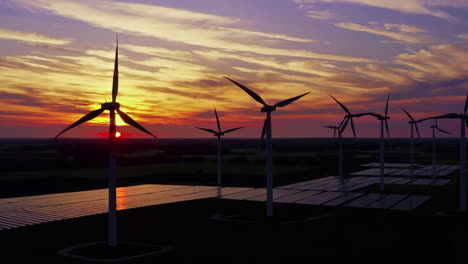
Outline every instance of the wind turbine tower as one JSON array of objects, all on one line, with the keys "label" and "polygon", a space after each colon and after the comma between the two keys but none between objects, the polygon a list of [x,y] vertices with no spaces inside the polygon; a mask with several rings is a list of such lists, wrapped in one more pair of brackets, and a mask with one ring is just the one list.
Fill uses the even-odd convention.
[{"label": "wind turbine tower", "polygon": [[308,94],[309,92],[300,95],[292,98],[281,101],[273,105],[269,105],[256,93],[251,90],[245,86],[237,82],[226,77],[230,81],[236,85],[240,88],[256,101],[263,105],[260,112],[266,113],[266,119],[265,119],[262,131],[262,140],[266,134],[266,168],[267,202],[267,207],[266,216],[273,216],[273,189],[272,166],[272,143],[271,114],[273,112],[279,107],[284,107],[304,96]]},{"label": "wind turbine tower", "polygon": [[118,93],[118,38],[117,40],[115,55],[114,70],[112,88],[112,102],[108,102],[101,104],[101,108],[90,112],[59,133],[55,138],[58,138],[61,134],[87,121],[89,121],[97,117],[106,110],[109,110],[110,115],[109,130],[109,161],[108,180],[109,196],[108,205],[109,209],[108,214],[108,245],[115,247],[117,244],[117,214],[116,199],[117,201],[116,192],[116,164],[115,141],[116,128],[115,113],[116,111],[124,122],[134,127],[155,138],[158,138],[143,127],[120,109],[120,104],[116,100]]}]

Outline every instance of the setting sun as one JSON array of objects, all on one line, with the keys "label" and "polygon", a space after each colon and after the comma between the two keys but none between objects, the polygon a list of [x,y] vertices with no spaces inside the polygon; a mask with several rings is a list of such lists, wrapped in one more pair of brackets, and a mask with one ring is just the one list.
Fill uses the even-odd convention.
[{"label": "setting sun", "polygon": [[115,135],[116,139],[117,138],[121,137],[121,133],[120,132],[116,132]]}]

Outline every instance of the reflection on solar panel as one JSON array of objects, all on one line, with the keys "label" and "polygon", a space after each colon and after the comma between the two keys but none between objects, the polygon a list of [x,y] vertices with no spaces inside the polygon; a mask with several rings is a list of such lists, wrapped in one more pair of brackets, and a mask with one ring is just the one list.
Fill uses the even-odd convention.
[{"label": "reflection on solar panel", "polygon": [[[278,187],[273,190],[273,198],[276,203],[292,203],[316,205],[362,207],[396,210],[414,210],[428,200],[431,196],[403,195],[396,194],[386,195],[372,193],[352,192],[379,182],[379,178],[361,176],[342,179],[336,176],[326,177]],[[107,213],[108,206],[107,195],[108,189],[96,190],[12,198],[0,199],[0,230],[78,217]],[[215,198],[257,201],[266,201],[266,189],[262,188],[227,187],[222,188],[210,186],[170,185],[158,185],[147,184],[135,186],[117,188],[117,206],[118,210],[207,198]],[[447,185],[451,180],[414,179],[396,177],[386,177],[385,184]],[[447,175],[457,170],[460,166],[443,165],[438,167],[440,175]],[[369,176],[379,172],[378,167],[365,170]],[[386,169],[386,173],[392,174],[401,170],[402,164],[400,168]],[[428,168],[422,168],[418,173],[424,172]]]},{"label": "reflection on solar panel", "polygon": [[300,191],[300,192],[295,194],[279,198],[275,200],[275,202],[286,203],[293,203],[299,200],[321,193],[321,191]]},{"label": "reflection on solar panel", "polygon": [[[107,213],[107,188],[98,190],[64,193],[13,198],[0,199],[0,230],[54,221],[98,214]],[[198,199],[217,197],[224,195],[230,195],[255,190],[251,188],[233,187],[220,188],[211,186],[166,185],[137,185],[139,186],[123,187],[117,189],[117,206],[118,210],[133,208]]]}]

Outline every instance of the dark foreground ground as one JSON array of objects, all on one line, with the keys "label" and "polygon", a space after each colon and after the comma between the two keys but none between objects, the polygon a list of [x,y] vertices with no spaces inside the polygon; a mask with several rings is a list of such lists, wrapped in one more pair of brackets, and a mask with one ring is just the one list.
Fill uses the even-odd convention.
[{"label": "dark foreground ground", "polygon": [[[432,195],[433,199],[414,212],[399,212],[382,210],[275,204],[275,218],[264,219],[265,205],[259,202],[208,199],[119,211],[119,239],[123,240],[172,246],[173,250],[163,255],[148,257],[130,263],[262,263],[269,261],[273,263],[336,262],[413,263],[468,263],[468,216],[455,214],[441,215],[441,211],[455,211],[458,206],[458,182],[456,173],[451,184],[442,188],[387,186],[386,192],[399,192]],[[0,155],[3,163],[0,183],[1,197],[9,197],[100,188],[106,188],[106,142],[102,140],[65,140],[58,142],[39,140],[2,140]],[[216,177],[215,146],[214,140],[169,140],[157,143],[146,140],[131,140],[120,143],[118,155],[119,186],[150,183],[214,185]],[[61,249],[83,243],[107,240],[107,215],[103,214],[9,230],[0,231],[0,263],[84,263],[59,257],[56,253]],[[335,146],[331,140],[317,139],[274,140],[274,177],[276,186],[336,174],[336,157]],[[223,165],[225,185],[264,187],[264,159],[257,140],[233,140],[226,140],[223,150],[226,156]],[[378,140],[360,140],[357,144],[350,139],[346,143],[345,166],[347,172],[357,171],[362,163],[377,162]],[[458,146],[456,140],[442,140],[438,151],[440,164],[458,164]],[[408,162],[407,140],[392,140],[391,146],[387,145],[386,162]],[[430,165],[431,143],[423,140],[417,143],[416,162]],[[216,216],[237,216],[228,221],[212,219]],[[366,191],[377,190],[375,185]]]},{"label": "dark foreground ground", "polygon": [[[137,261],[133,260],[125,263],[265,263],[340,263],[344,262],[359,263],[367,262],[382,263],[467,263],[467,216],[438,216],[422,213],[399,213],[374,210],[340,210],[307,206],[289,205],[276,205],[276,214],[285,218],[266,220],[260,216],[264,211],[264,203],[206,199],[201,200],[129,210],[119,212],[119,239],[172,246],[173,250],[163,255],[146,257]],[[92,241],[102,241],[106,239],[106,214],[11,230],[1,231],[1,263],[88,263],[64,258],[57,255],[57,251],[67,247]],[[239,222],[211,220],[213,214],[228,215],[239,214],[242,220],[258,219],[258,222]],[[302,222],[300,216],[310,216],[309,220]],[[285,219],[299,221],[295,223],[284,223]]]}]

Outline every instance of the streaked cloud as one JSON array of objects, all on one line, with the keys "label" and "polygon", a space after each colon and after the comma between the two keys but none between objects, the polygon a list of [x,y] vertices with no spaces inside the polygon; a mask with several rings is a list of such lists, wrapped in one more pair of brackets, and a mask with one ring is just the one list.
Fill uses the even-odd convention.
[{"label": "streaked cloud", "polygon": [[373,7],[388,9],[400,12],[412,14],[418,14],[429,15],[440,18],[448,20],[456,20],[456,18],[446,12],[442,10],[437,10],[437,7],[468,7],[468,2],[461,0],[291,0],[299,4],[321,3],[346,3],[362,5]]},{"label": "streaked cloud", "polygon": [[[227,50],[233,50],[245,52],[254,52],[259,54],[275,56],[289,56],[332,60],[352,62],[369,62],[370,59],[319,53],[301,49],[285,48],[280,45],[276,47],[264,46],[257,43],[266,43],[270,40],[277,40],[293,42],[315,42],[316,40],[291,36],[284,34],[260,32],[234,27],[219,26],[220,22],[224,21],[228,24],[235,23],[237,19],[228,19],[224,20],[220,18],[212,19],[210,15],[206,15],[206,20],[201,19],[205,14],[174,9],[173,13],[181,12],[185,15],[166,15],[167,9],[153,8],[149,5],[106,1],[94,1],[52,0],[48,1],[42,0],[33,1],[27,0],[16,0],[23,6],[40,10],[45,10],[66,17],[86,22],[94,26],[124,32],[130,34],[155,37],[164,40],[173,41],[208,48]],[[155,12],[149,14],[145,7]],[[203,20],[204,24],[192,23]]]},{"label": "streaked cloud", "polygon": [[462,79],[468,77],[468,47],[464,46],[459,46],[452,44],[434,45],[427,49],[422,49],[412,53],[401,54],[397,56],[395,62],[402,65],[410,67],[425,74],[426,82],[438,80],[443,81]]},{"label": "streaked cloud", "polygon": [[365,66],[360,66],[354,67],[356,71],[374,80],[383,85],[400,92],[417,91],[423,94],[427,93],[446,92],[450,90],[468,89],[468,47],[451,44],[429,46],[429,48],[417,50],[410,53],[403,53],[396,56],[392,64],[386,65],[369,64]]},{"label": "streaked cloud", "polygon": [[468,39],[468,34],[460,34],[456,36],[459,38],[464,39]]},{"label": "streaked cloud", "polygon": [[426,31],[425,29],[424,29],[412,26],[400,24],[386,24],[384,25],[385,29],[395,29],[402,32],[413,33],[427,32]]},{"label": "streaked cloud", "polygon": [[328,19],[332,19],[337,17],[336,14],[327,9],[323,10],[309,10],[306,12],[306,16],[312,18],[324,20]]},{"label": "streaked cloud", "polygon": [[[404,42],[409,43],[422,43],[427,41],[427,37],[410,34],[394,32],[383,29],[372,27],[351,23],[338,23],[334,26],[345,29],[356,31],[365,32],[371,34],[378,35]],[[395,28],[395,27],[402,31],[407,32],[416,33],[413,31],[403,31],[406,30],[414,30],[414,27],[403,27],[403,25],[394,25],[387,28]],[[423,32],[422,30],[418,32]],[[402,28],[405,30],[401,30]]]},{"label": "streaked cloud", "polygon": [[49,44],[58,45],[63,45],[71,43],[71,39],[60,39],[46,36],[41,34],[22,31],[8,29],[4,28],[0,28],[0,39],[7,39],[25,42],[30,43]]}]

